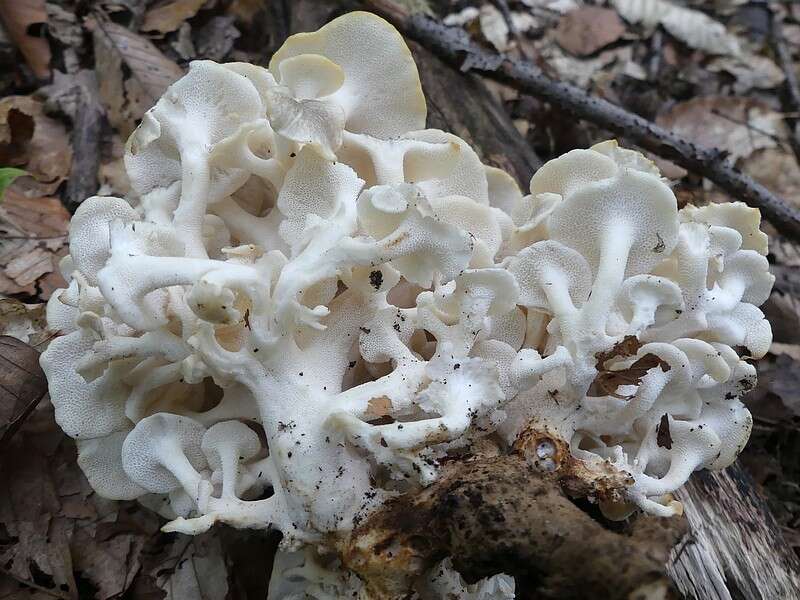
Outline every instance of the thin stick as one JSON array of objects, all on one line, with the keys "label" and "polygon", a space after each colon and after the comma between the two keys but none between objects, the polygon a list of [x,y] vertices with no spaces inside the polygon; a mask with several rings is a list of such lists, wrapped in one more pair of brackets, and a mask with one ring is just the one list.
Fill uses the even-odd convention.
[{"label": "thin stick", "polygon": [[762,214],[783,234],[800,241],[800,211],[742,172],[718,149],[701,147],[643,118],[607,101],[592,95],[573,85],[553,80],[530,61],[518,60],[478,46],[461,28],[451,28],[424,14],[410,14],[392,0],[365,0],[365,4],[392,23],[404,34],[463,71],[473,71],[548,102],[577,117],[623,137],[643,148],[712,181],[735,198],[761,210]]}]

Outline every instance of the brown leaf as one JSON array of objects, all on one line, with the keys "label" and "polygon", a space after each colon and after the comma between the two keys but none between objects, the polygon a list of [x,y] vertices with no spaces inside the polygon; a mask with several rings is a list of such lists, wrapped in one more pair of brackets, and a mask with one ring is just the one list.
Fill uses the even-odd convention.
[{"label": "brown leaf", "polygon": [[576,56],[588,56],[609,45],[619,40],[625,32],[626,28],[615,10],[591,6],[584,6],[568,13],[560,18],[556,34],[556,40],[561,47]]},{"label": "brown leaf", "polygon": [[658,446],[671,450],[673,441],[671,437],[669,422],[669,416],[665,413],[661,418],[658,426],[657,427],[657,432],[656,440]]},{"label": "brown leaf", "polygon": [[758,149],[776,147],[781,138],[785,138],[785,128],[782,122],[782,116],[763,102],[747,98],[716,96],[707,96],[692,99],[675,105],[668,111],[657,118],[657,124],[670,130],[676,134],[708,148],[715,148],[725,151],[734,161],[748,156]]},{"label": "brown leaf", "polygon": [[[3,491],[0,496],[0,572],[47,593],[49,597],[73,600],[85,598],[106,599],[123,597],[141,572],[144,548],[154,540],[161,540],[159,517],[135,503],[121,503],[103,499],[93,492],[77,464],[74,442],[66,437],[54,421],[52,405],[44,400],[2,452],[5,460],[0,464],[0,479]],[[83,586],[79,591],[76,575],[79,571]],[[25,598],[29,596],[12,594],[10,598]]]},{"label": "brown leaf", "polygon": [[[58,278],[52,284],[66,285],[57,270],[58,260],[66,253],[67,235],[70,216],[58,198],[47,197],[39,198],[26,198],[12,187],[6,190],[4,202],[0,206],[0,294],[25,294],[34,297],[37,293],[37,286],[43,278],[51,275]],[[49,297],[49,292],[39,294],[43,300]]]},{"label": "brown leaf", "polygon": [[[174,62],[168,58],[149,40],[115,23],[100,19],[89,19],[86,25],[93,33],[97,74],[100,82],[100,96],[107,110],[109,121],[127,138],[146,110],[152,107],[162,95],[168,86],[183,75],[182,69]],[[127,80],[123,80],[123,64],[132,73]]]},{"label": "brown leaf", "polygon": [[743,170],[775,193],[794,203],[796,207],[800,205],[800,167],[793,153],[787,149],[775,148],[765,148],[754,152],[742,165]]},{"label": "brown leaf", "polygon": [[665,361],[652,354],[646,354],[635,362],[628,368],[620,370],[614,370],[600,371],[592,385],[592,389],[588,395],[593,396],[601,396],[608,395],[622,399],[630,399],[627,397],[618,395],[616,391],[620,386],[632,385],[637,386],[641,384],[641,380],[651,369],[659,368],[664,372],[669,371],[670,367]]},{"label": "brown leaf", "polygon": [[31,33],[33,28],[39,24],[41,30],[48,20],[45,5],[45,0],[0,0],[0,18],[9,36],[25,58],[26,62],[36,76],[41,79],[49,78],[50,70],[49,65],[51,57],[51,53],[48,41],[43,37],[37,36]]},{"label": "brown leaf", "polygon": [[0,166],[17,166],[25,169],[32,176],[19,178],[14,186],[18,189],[23,189],[32,194],[44,195],[53,193],[69,174],[72,160],[72,153],[66,128],[60,122],[45,115],[42,102],[29,96],[8,96],[0,100]]},{"label": "brown leaf", "polygon": [[39,353],[31,346],[15,338],[8,336],[0,336],[0,448],[3,448],[33,410],[47,390],[47,382],[39,363]]},{"label": "brown leaf", "polygon": [[630,399],[627,397],[619,396],[616,391],[620,386],[629,385],[640,385],[643,378],[649,370],[659,367],[664,373],[670,370],[669,364],[653,354],[646,354],[637,360],[627,368],[615,370],[613,364],[606,368],[606,363],[615,359],[623,359],[635,355],[642,346],[641,342],[634,336],[627,336],[607,351],[595,353],[598,374],[590,387],[588,396],[597,397],[609,395],[617,398]]},{"label": "brown leaf", "polygon": [[172,554],[168,556],[157,571],[156,581],[158,586],[166,592],[166,600],[184,600],[190,598],[202,598],[206,600],[224,600],[228,592],[227,571],[219,539],[216,533],[211,533],[185,538],[174,545]]},{"label": "brown leaf", "polygon": [[13,337],[36,348],[41,345],[52,337],[52,333],[47,330],[45,310],[45,304],[25,304],[16,299],[10,298],[0,298],[0,335]]},{"label": "brown leaf", "polygon": [[233,47],[235,40],[239,38],[241,34],[234,24],[234,17],[228,16],[222,17],[219,16],[211,18],[208,23],[196,32],[195,39],[195,43],[198,56],[200,56],[210,60],[221,61],[229,54]]},{"label": "brown leaf", "polygon": [[141,27],[141,31],[154,31],[162,33],[167,33],[177,30],[183,22],[193,17],[205,3],[205,0],[172,0],[149,9],[145,14],[143,23]]},{"label": "brown leaf", "polygon": [[621,341],[617,343],[610,349],[604,352],[599,352],[595,354],[598,370],[603,370],[604,363],[613,358],[633,356],[638,351],[642,344],[635,335],[630,335],[624,337]]}]

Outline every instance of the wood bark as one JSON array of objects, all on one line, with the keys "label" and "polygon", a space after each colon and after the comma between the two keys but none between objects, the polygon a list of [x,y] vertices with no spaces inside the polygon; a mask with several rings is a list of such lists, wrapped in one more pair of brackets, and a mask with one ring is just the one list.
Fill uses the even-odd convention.
[{"label": "wood bark", "polygon": [[762,495],[756,488],[750,476],[737,463],[720,472],[702,471],[695,473],[678,495],[684,506],[690,529],[672,551],[668,565],[668,572],[678,588],[686,597],[698,600],[762,600],[800,598],[800,564],[793,550],[786,542]]}]

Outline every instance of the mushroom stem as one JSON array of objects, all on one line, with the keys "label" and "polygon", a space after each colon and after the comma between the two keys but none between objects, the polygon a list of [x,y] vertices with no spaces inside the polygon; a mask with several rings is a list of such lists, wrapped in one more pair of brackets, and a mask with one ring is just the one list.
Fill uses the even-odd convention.
[{"label": "mushroom stem", "polygon": [[582,319],[585,326],[595,330],[604,331],[608,314],[615,300],[624,278],[629,254],[633,241],[629,227],[619,222],[612,225],[604,235],[602,243],[598,271],[592,286],[590,297],[585,304],[582,311]]},{"label": "mushroom stem", "polygon": [[239,458],[237,455],[236,448],[231,446],[223,446],[220,450],[222,477],[222,498],[233,498],[237,497],[236,490],[236,484],[239,473]]},{"label": "mushroom stem", "polygon": [[179,481],[181,486],[188,495],[195,500],[198,506],[201,506],[200,489],[200,485],[203,480],[202,476],[198,473],[189,461],[179,443],[174,438],[170,438],[161,443],[158,456],[162,466],[171,472]]},{"label": "mushroom stem", "polygon": [[561,272],[548,269],[544,274],[544,285],[542,286],[554,315],[561,322],[571,317],[577,312],[566,284],[565,277]]},{"label": "mushroom stem", "polygon": [[210,179],[210,170],[208,158],[198,153],[188,153],[181,156],[182,172],[181,194],[179,203],[174,213],[173,225],[177,234],[184,243],[187,257],[202,258],[209,258],[203,240],[203,225],[208,202]]}]

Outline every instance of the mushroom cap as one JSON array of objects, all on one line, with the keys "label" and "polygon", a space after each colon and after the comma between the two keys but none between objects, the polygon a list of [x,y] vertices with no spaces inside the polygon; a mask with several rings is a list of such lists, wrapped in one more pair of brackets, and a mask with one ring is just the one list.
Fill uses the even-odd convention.
[{"label": "mushroom cap", "polygon": [[514,178],[506,172],[501,169],[489,166],[484,166],[487,181],[489,204],[493,207],[500,209],[507,215],[511,217],[516,207],[521,201],[523,197],[518,184]]},{"label": "mushroom cap", "polygon": [[148,493],[145,489],[131,480],[123,469],[122,458],[122,447],[130,429],[116,432],[104,437],[81,440],[77,440],[78,456],[78,463],[93,489],[102,497],[114,500],[131,500]]},{"label": "mushroom cap", "polygon": [[88,383],[76,370],[76,362],[91,351],[96,339],[82,328],[54,339],[40,358],[40,363],[47,377],[56,420],[65,433],[74,439],[86,439],[102,437],[130,427],[130,423],[125,414],[125,403],[130,393],[130,388],[122,382],[123,372],[113,365],[100,377]]},{"label": "mushroom cap", "polygon": [[612,159],[620,168],[629,168],[651,174],[657,177],[661,176],[660,171],[655,163],[638,151],[620,147],[616,139],[612,139],[593,145],[590,150],[604,155]]},{"label": "mushroom cap", "polygon": [[717,281],[720,287],[724,289],[731,285],[741,285],[744,289],[741,301],[758,306],[765,302],[769,297],[776,277],[769,272],[769,264],[766,257],[753,250],[739,250],[725,259],[723,272],[718,276]]},{"label": "mushroom cap", "polygon": [[400,183],[369,188],[360,195],[358,201],[358,219],[363,230],[377,240],[378,249],[409,282],[429,288],[435,274],[439,273],[444,281],[449,281],[463,271],[470,259],[475,245],[470,235],[459,228],[434,218],[430,204],[420,190],[413,185]]},{"label": "mushroom cap", "polygon": [[540,167],[533,176],[530,182],[530,190],[532,197],[544,193],[553,193],[564,197],[581,188],[588,183],[611,178],[618,172],[618,168],[613,159],[593,150],[577,149],[549,161]]},{"label": "mushroom cap", "polygon": [[729,202],[731,203],[711,204],[701,207],[697,207],[689,204],[680,211],[680,217],[683,222],[690,221],[731,228],[739,232],[742,237],[742,249],[756,250],[759,254],[766,255],[768,251],[768,236],[760,230],[761,215],[759,210],[748,206],[742,202]]},{"label": "mushroom cap", "polygon": [[[420,141],[432,144],[446,144],[459,147],[456,155],[457,159],[444,176],[419,180],[413,179],[409,180],[418,184],[428,198],[433,198],[447,196],[464,196],[484,205],[489,205],[488,185],[485,168],[474,149],[462,139],[455,135],[436,129],[427,129],[420,131],[415,131],[404,135],[403,139]],[[406,160],[406,172],[407,176],[415,177],[414,172],[418,171],[422,173],[431,168],[424,163],[426,157],[421,154],[417,156],[411,155]]]},{"label": "mushroom cap", "polygon": [[[453,135],[453,139],[447,138],[443,132],[434,131],[437,135],[431,135],[432,140],[417,139],[416,135],[424,132],[417,132],[385,140],[362,134],[344,133],[342,146],[337,151],[338,158],[355,170],[368,186],[428,182],[437,189],[444,189],[444,194],[475,191],[479,191],[480,178],[471,174],[467,185],[446,185],[451,176],[457,169],[463,174],[464,168],[464,143]],[[470,163],[474,167],[478,157],[474,156],[475,160]]]},{"label": "mushroom cap", "polygon": [[206,429],[201,424],[188,417],[165,413],[157,413],[139,421],[123,443],[122,458],[124,469],[131,479],[152,493],[167,493],[180,486],[177,476],[164,466],[164,461],[170,458],[168,453],[182,452],[193,468],[198,471],[206,467],[206,459],[200,445]]},{"label": "mushroom cap", "polygon": [[537,242],[521,251],[509,261],[508,271],[515,277],[520,289],[519,303],[523,305],[549,311],[551,307],[543,286],[553,285],[551,279],[555,277],[563,278],[573,303],[577,306],[583,303],[587,297],[592,284],[590,266],[580,253],[556,241],[545,240]]},{"label": "mushroom cap", "polygon": [[455,278],[456,286],[454,292],[443,299],[439,304],[439,308],[445,312],[456,317],[460,314],[462,319],[467,314],[478,314],[495,317],[505,315],[516,308],[518,293],[517,282],[506,270],[498,268],[466,269]]},{"label": "mushroom cap", "polygon": [[382,138],[389,138],[424,127],[427,112],[418,72],[412,56],[402,37],[393,26],[383,19],[370,13],[355,11],[336,18],[315,32],[301,33],[290,36],[271,58],[269,68],[275,77],[283,77],[281,63],[296,56],[310,54],[322,56],[339,66],[344,74],[344,79],[340,87],[329,97],[344,109],[346,117],[345,129],[355,133],[362,133]]},{"label": "mushroom cap", "polygon": [[[630,169],[622,169],[614,177],[585,184],[571,193],[553,210],[549,220],[549,228],[553,239],[579,251],[587,260],[595,272],[599,266],[602,245],[607,235],[620,235],[621,229],[627,232],[631,242],[626,271],[627,276],[647,272],[669,255],[676,243],[678,231],[677,202],[673,192],[658,178],[650,174]],[[615,239],[609,239],[608,243],[614,243]]]},{"label": "mushroom cap", "polygon": [[709,338],[731,346],[745,346],[753,358],[761,358],[768,352],[772,341],[772,330],[769,322],[764,317],[764,313],[754,305],[746,303],[739,303],[734,309],[728,312],[716,314],[708,314],[707,319],[707,329]]},{"label": "mushroom cap", "polygon": [[69,241],[70,247],[70,254],[74,262],[74,268],[81,273],[92,286],[97,286],[97,272],[105,265],[110,253],[110,224],[117,220],[128,222],[136,220],[136,211],[125,201],[120,198],[93,196],[81,203],[75,213],[70,223]]},{"label": "mushroom cap", "polygon": [[61,288],[54,291],[47,303],[46,308],[46,314],[47,326],[49,330],[65,334],[74,331],[77,327],[76,321],[80,313],[78,306],[79,296],[79,286],[76,279],[71,279],[67,288]]},{"label": "mushroom cap", "polygon": [[281,236],[295,251],[303,241],[309,217],[314,216],[326,220],[332,219],[342,204],[355,206],[356,200],[364,183],[351,168],[344,164],[328,161],[311,148],[303,148],[287,173],[277,200],[277,208],[286,218],[278,228]]},{"label": "mushroom cap", "polygon": [[499,224],[491,207],[476,202],[469,198],[461,196],[448,196],[439,198],[430,198],[429,202],[437,218],[443,222],[452,225],[470,233],[476,238],[484,243],[490,256],[494,257],[500,248],[502,241],[502,233]]},{"label": "mushroom cap", "polygon": [[297,100],[314,99],[334,94],[345,82],[345,74],[341,67],[324,56],[313,54],[302,54],[282,60],[278,65],[280,83],[288,88]]},{"label": "mushroom cap", "polygon": [[517,351],[523,346],[527,324],[526,314],[517,305],[507,313],[491,316],[487,320],[486,339],[500,341]]},{"label": "mushroom cap", "polygon": [[681,289],[677,284],[667,278],[649,274],[640,274],[626,279],[621,286],[617,301],[618,305],[628,319],[634,319],[639,327],[647,327],[655,322],[658,309],[663,306],[672,307],[677,310],[682,310],[684,305]]},{"label": "mushroom cap", "polygon": [[[193,61],[187,74],[171,85],[156,105],[145,114],[140,125],[129,138],[126,145],[125,164],[132,186],[141,197],[155,190],[168,188],[181,180],[181,160],[190,153],[206,154],[212,150],[214,144],[234,134],[241,124],[262,118],[265,110],[259,93],[249,78],[211,61]],[[245,170],[212,168],[209,200],[215,201],[228,196],[241,186],[249,176]]]},{"label": "mushroom cap", "polygon": [[241,462],[245,462],[256,456],[261,451],[261,443],[257,434],[250,427],[239,421],[231,420],[218,423],[209,428],[202,437],[201,448],[212,470],[218,470],[223,467],[221,454],[224,449],[231,449]]}]

